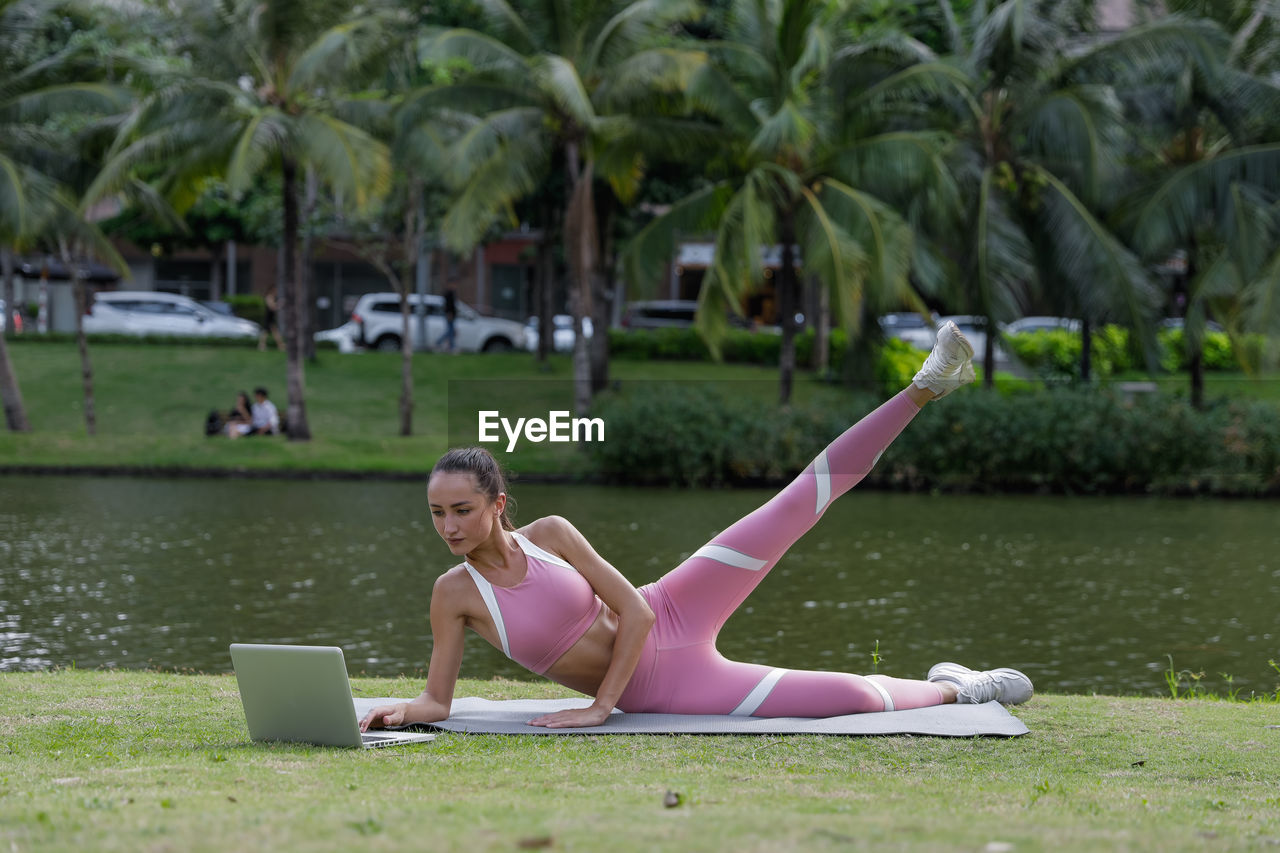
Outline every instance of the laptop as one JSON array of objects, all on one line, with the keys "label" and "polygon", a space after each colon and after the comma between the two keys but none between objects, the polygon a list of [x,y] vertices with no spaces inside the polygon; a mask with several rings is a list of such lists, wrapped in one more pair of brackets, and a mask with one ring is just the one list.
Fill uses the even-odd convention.
[{"label": "laptop", "polygon": [[436,734],[401,729],[360,732],[342,650],[336,647],[257,644],[231,644],[230,651],[250,735],[254,741],[290,741],[335,746],[372,748],[432,740]]}]

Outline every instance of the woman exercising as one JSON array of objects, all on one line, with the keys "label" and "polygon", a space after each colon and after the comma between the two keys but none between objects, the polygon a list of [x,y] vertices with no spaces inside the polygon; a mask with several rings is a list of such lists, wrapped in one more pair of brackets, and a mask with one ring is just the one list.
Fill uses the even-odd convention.
[{"label": "woman exercising", "polygon": [[496,460],[482,447],[451,450],[435,464],[428,483],[428,499],[436,530],[462,562],[435,582],[430,607],[433,646],[425,691],[413,701],[374,708],[361,720],[361,729],[439,721],[448,717],[462,658],[465,629],[471,629],[525,668],[596,699],[589,707],[558,712],[530,720],[532,726],[581,727],[601,725],[615,706],[626,712],[818,717],[922,707],[954,702],[1025,702],[1032,694],[1031,680],[1015,669],[977,672],[950,662],[934,665],[925,681],[832,672],[790,670],[727,660],[714,647],[720,628],[793,543],[815,524],[832,501],[859,482],[923,405],[973,380],[972,346],[950,322],[911,385],[836,438],[800,476],[764,505],[732,525],[661,579],[638,589],[599,555],[575,527],[560,516],[543,517],[516,531],[506,515],[507,489]]}]

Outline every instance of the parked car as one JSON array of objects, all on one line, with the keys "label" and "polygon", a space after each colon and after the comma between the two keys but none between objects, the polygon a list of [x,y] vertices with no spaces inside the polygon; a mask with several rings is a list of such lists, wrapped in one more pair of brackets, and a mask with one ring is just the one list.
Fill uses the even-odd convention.
[{"label": "parked car", "polygon": [[352,353],[361,350],[355,342],[360,332],[359,325],[350,319],[342,325],[333,329],[325,330],[315,333],[315,341],[331,341],[335,343],[340,353]]},{"label": "parked car", "polygon": [[[383,351],[398,351],[401,346],[402,321],[400,311],[400,295],[392,292],[366,294],[361,296],[352,313],[351,320],[359,329],[354,341],[356,345]],[[516,321],[484,316],[459,300],[455,328],[457,350],[467,352],[508,351],[525,346],[525,327]],[[445,330],[444,296],[428,293],[425,297],[426,344],[433,347]],[[411,313],[410,324],[411,344],[417,347],[418,321],[415,313],[421,299],[417,293],[408,296]]]},{"label": "parked car", "polygon": [[157,291],[107,291],[97,293],[89,310],[83,320],[85,332],[89,334],[164,335],[245,338],[257,338],[261,330],[258,324],[242,318],[225,316],[208,309],[188,297]]},{"label": "parked car", "polygon": [[[973,346],[975,353],[975,363],[980,363],[984,355],[987,336],[986,318],[978,315],[952,315],[936,318],[938,327],[948,321],[954,322],[960,330]],[[996,367],[1002,367],[1008,364],[1010,360],[1008,353],[997,342],[994,348],[994,359]]]},{"label": "parked car", "polygon": [[[561,314],[553,316],[553,352],[570,352],[573,348],[575,337],[572,315]],[[530,351],[537,351],[538,331],[539,316],[531,316],[525,324],[525,348]],[[592,320],[588,317],[583,317],[583,324],[584,337],[589,340],[593,333]]]},{"label": "parked car", "polygon": [[936,331],[933,325],[917,312],[895,312],[878,317],[878,323],[886,336],[901,339],[921,350],[928,351],[932,349],[936,340]]},{"label": "parked car", "polygon": [[1074,333],[1078,333],[1080,329],[1080,323],[1077,319],[1049,316],[1027,316],[1011,322],[1004,327],[1005,334],[1018,334],[1042,331],[1063,330]]},{"label": "parked car", "polygon": [[[626,306],[621,322],[624,329],[686,328],[694,326],[698,304],[697,300],[654,300],[632,302]],[[751,320],[730,312],[727,318],[730,326],[750,330],[755,328]],[[797,314],[797,323],[803,324],[803,315]]]},{"label": "parked car", "polygon": [[[1185,324],[1185,318],[1167,318],[1162,320],[1160,326],[1165,329],[1175,329],[1180,330],[1184,328]],[[1209,332],[1225,332],[1225,328],[1220,324],[1212,320],[1205,320],[1205,330]]]}]

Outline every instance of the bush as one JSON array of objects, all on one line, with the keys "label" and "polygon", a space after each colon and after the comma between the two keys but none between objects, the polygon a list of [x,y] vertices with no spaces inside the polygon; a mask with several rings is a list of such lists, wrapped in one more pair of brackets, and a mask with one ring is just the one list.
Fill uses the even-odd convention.
[{"label": "bush", "polygon": [[224,296],[224,301],[228,303],[236,316],[253,321],[261,325],[265,325],[266,308],[264,297],[254,294],[239,295]]},{"label": "bush", "polygon": [[[1097,389],[1059,388],[1006,396],[968,389],[924,410],[886,452],[869,477],[870,482],[897,488],[1086,493],[1149,493],[1280,494],[1280,410],[1266,402],[1232,402],[1199,413],[1179,398],[1154,395],[1132,402]],[[599,412],[609,425],[610,441],[591,446],[598,471],[610,480],[634,483],[714,486],[786,482],[796,475],[839,433],[876,404],[865,397],[841,413],[802,407],[781,410],[767,404],[725,396],[714,389],[640,387],[599,399]]]}]

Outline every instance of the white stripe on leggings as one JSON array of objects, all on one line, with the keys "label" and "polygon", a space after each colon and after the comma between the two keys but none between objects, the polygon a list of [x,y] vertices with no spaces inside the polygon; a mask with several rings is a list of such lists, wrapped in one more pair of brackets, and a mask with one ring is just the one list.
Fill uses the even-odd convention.
[{"label": "white stripe on leggings", "polygon": [[826,450],[824,449],[816,458],[813,463],[817,493],[815,514],[821,514],[831,499],[831,479]]},{"label": "white stripe on leggings", "polygon": [[774,668],[762,678],[737,708],[731,711],[731,715],[750,716],[761,706],[771,693],[777,683],[789,670],[778,668]]},{"label": "white stripe on leggings", "polygon": [[879,692],[884,702],[884,711],[895,711],[895,706],[891,697],[887,690],[880,684],[876,681],[864,676],[862,678]]},{"label": "white stripe on leggings", "polygon": [[766,561],[755,558],[727,546],[711,543],[697,550],[692,557],[704,557],[735,567],[755,571],[759,571],[766,565]]}]

